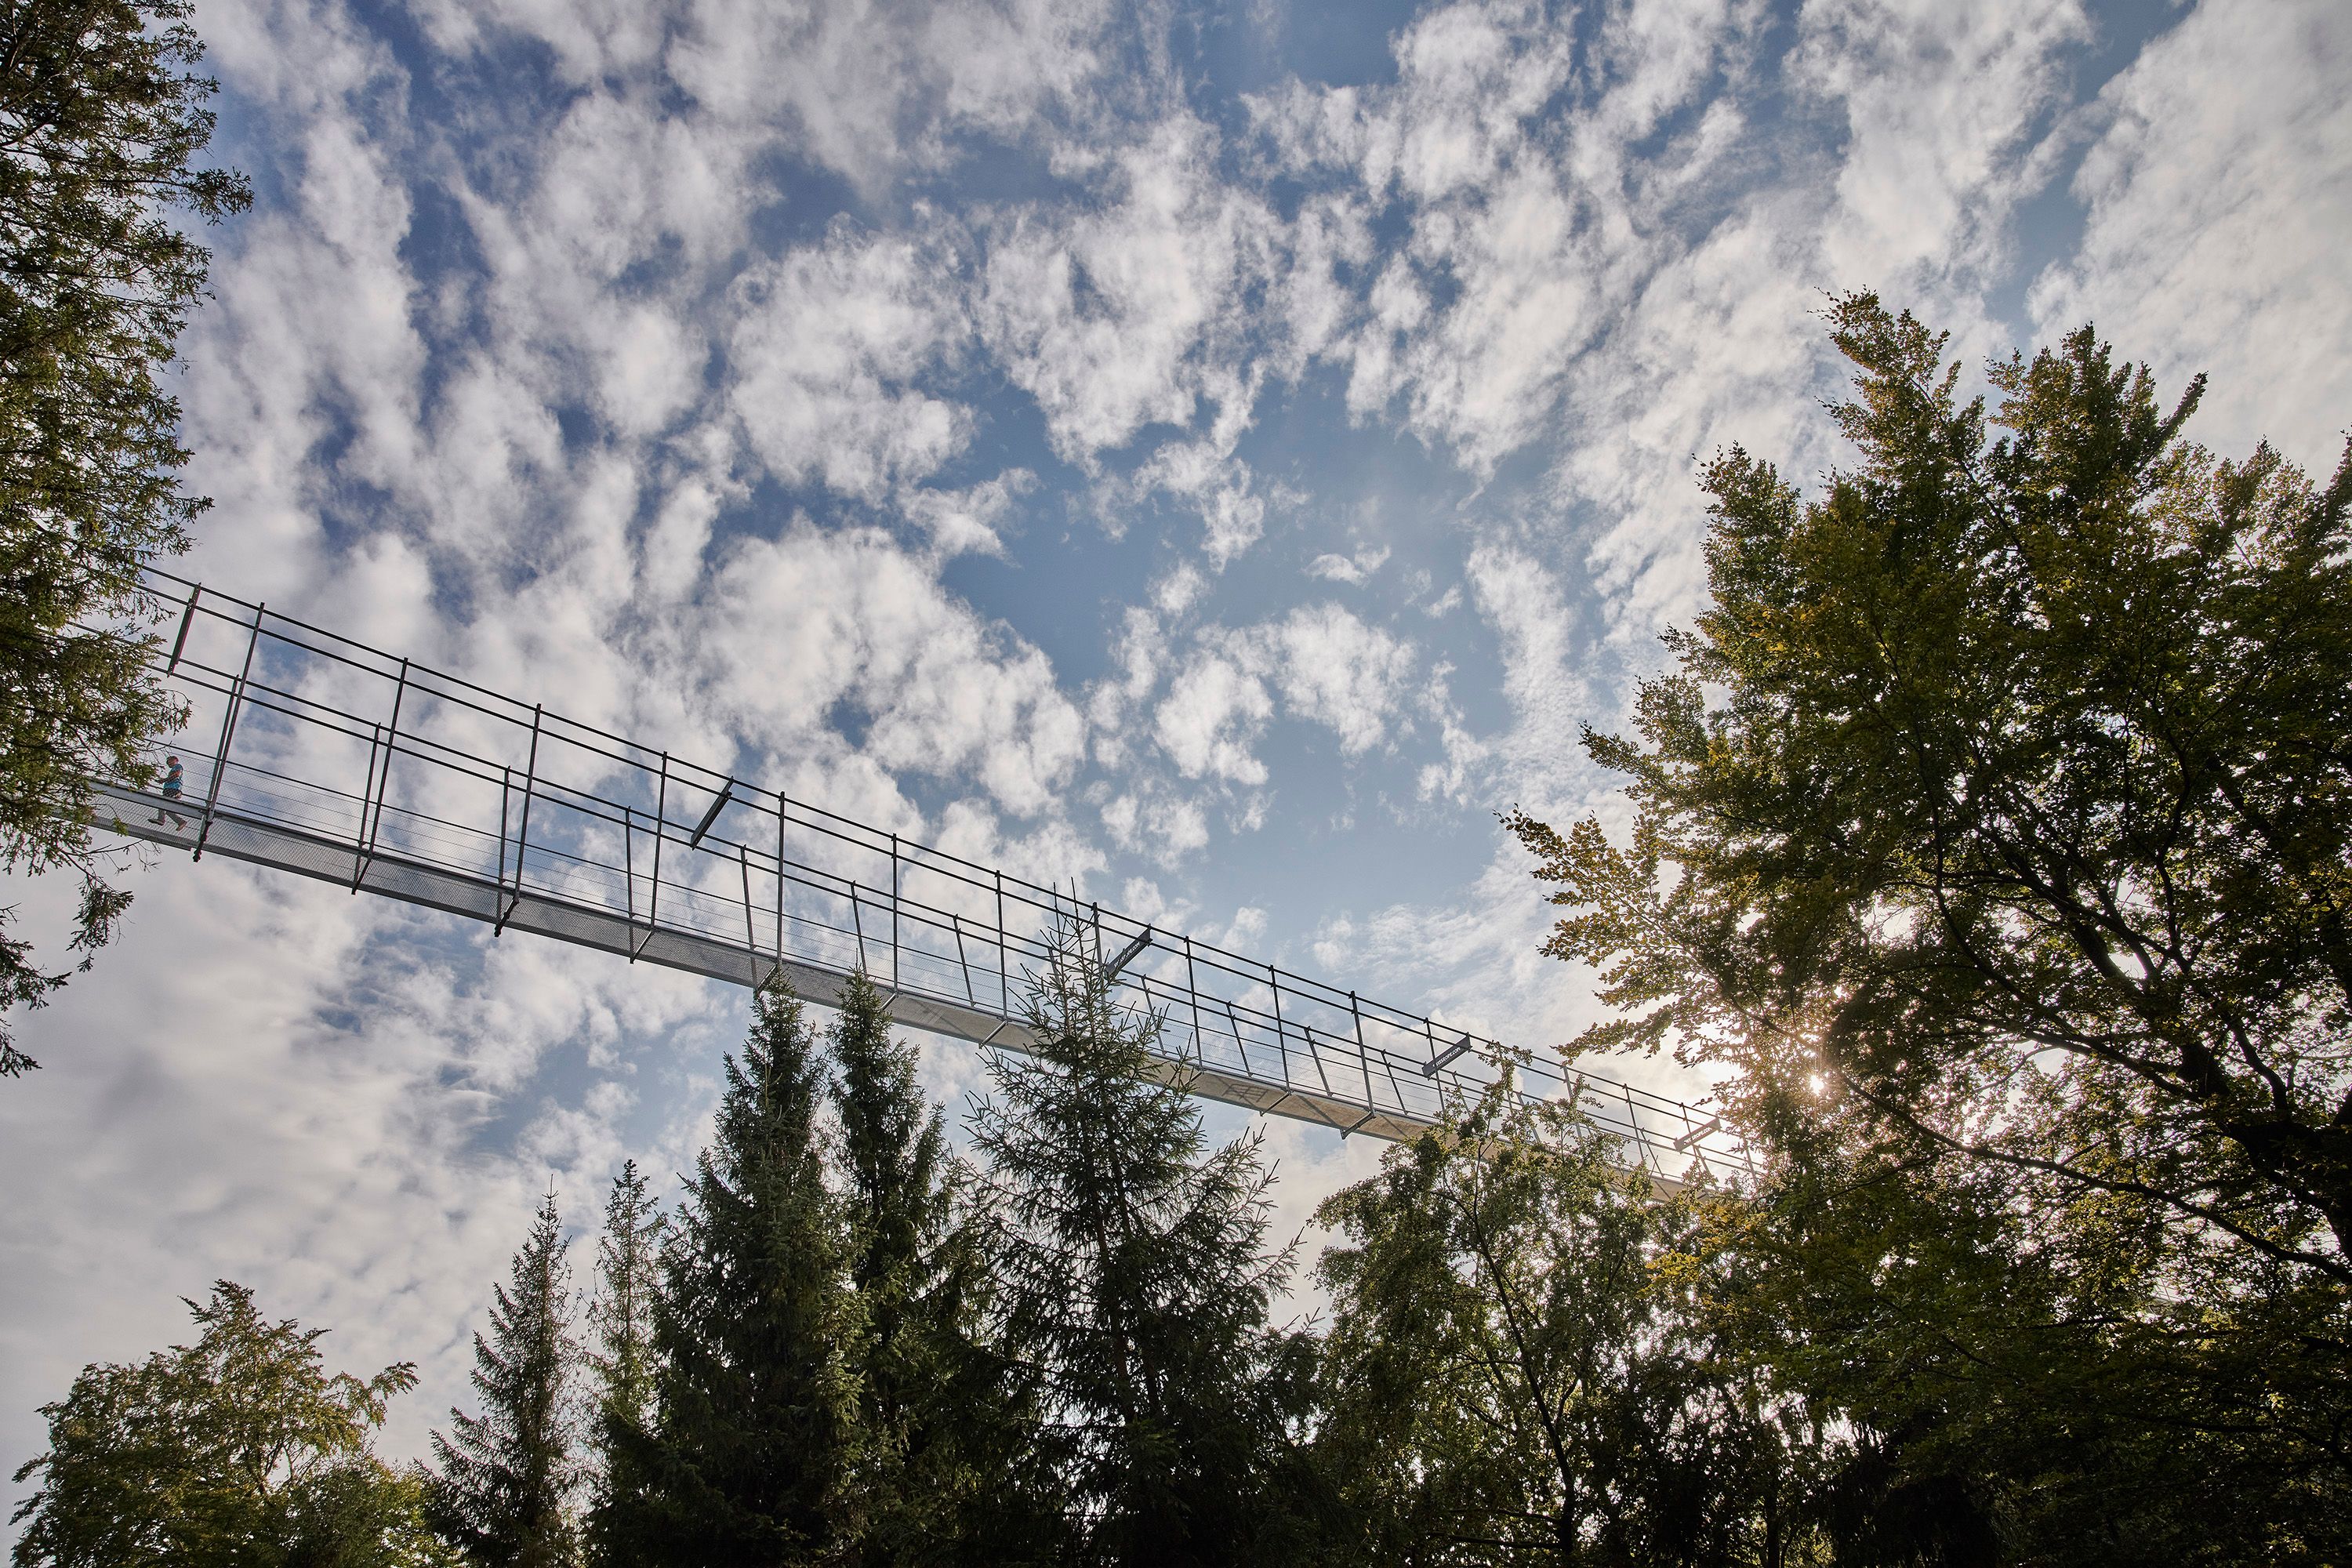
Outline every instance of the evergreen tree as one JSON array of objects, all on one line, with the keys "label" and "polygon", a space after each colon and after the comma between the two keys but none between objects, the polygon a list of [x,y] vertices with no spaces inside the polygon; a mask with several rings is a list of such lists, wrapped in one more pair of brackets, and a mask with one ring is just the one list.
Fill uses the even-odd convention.
[{"label": "evergreen tree", "polygon": [[961,1204],[940,1114],[920,1092],[914,1047],[893,1034],[884,995],[861,973],[852,977],[827,1039],[834,1063],[841,1186],[848,1202],[849,1270],[866,1331],[857,1348],[859,1561],[875,1565],[1018,1560],[1036,1542],[1039,1492],[1022,1462],[1033,1437],[1014,1370],[981,1338],[984,1265]]},{"label": "evergreen tree", "polygon": [[554,1195],[550,1192],[540,1206],[529,1239],[511,1262],[511,1288],[496,1287],[489,1338],[476,1333],[473,1383],[483,1405],[478,1417],[453,1410],[454,1436],[433,1435],[439,1469],[430,1495],[436,1524],[477,1562],[500,1568],[557,1568],[578,1560],[578,1539],[570,1507],[580,1480],[569,1383],[578,1351],[570,1334],[571,1298],[568,1258]]},{"label": "evergreen tree", "polygon": [[658,1247],[665,1223],[651,1197],[646,1179],[631,1159],[614,1178],[598,1249],[598,1289],[589,1311],[596,1342],[588,1358],[596,1383],[589,1436],[600,1462],[595,1500],[590,1510],[587,1533],[591,1555],[599,1562],[618,1562],[605,1537],[616,1510],[624,1514],[641,1500],[643,1479],[630,1439],[644,1435],[653,1415],[657,1365],[654,1340],[654,1309],[659,1288]]},{"label": "evergreen tree", "polygon": [[[183,225],[182,215],[215,221],[248,204],[241,175],[194,167],[213,132],[212,81],[193,74],[203,47],[189,26],[190,0],[8,0],[0,13],[0,870],[76,874],[83,892],[71,946],[89,953],[108,942],[131,896],[105,879],[107,855],[91,842],[87,808],[92,782],[108,775],[143,781],[154,773],[148,749],[179,726],[185,710],[150,669],[158,607],[138,584],[141,565],[187,548],[189,525],[209,502],[179,490],[178,406],[161,383],[187,311],[201,295],[209,256]],[[5,933],[11,910],[0,909],[0,1005],[37,1005],[66,979],[35,963],[30,943]],[[0,1078],[37,1066],[16,1048],[0,1010]]]},{"label": "evergreen tree", "polygon": [[1074,928],[1057,928],[1025,1007],[1033,1054],[992,1053],[988,1063],[996,1095],[974,1110],[974,1142],[989,1162],[982,1195],[992,1215],[992,1248],[1008,1345],[1043,1377],[1044,1450],[1066,1490],[1077,1560],[1141,1565],[1280,1561],[1290,1550],[1289,1430],[1301,1387],[1295,1343],[1268,1328],[1269,1303],[1286,1278],[1290,1251],[1267,1247],[1269,1175],[1255,1136],[1211,1151],[1188,1094],[1144,1076],[1161,1019],[1116,1005],[1099,965]]},{"label": "evergreen tree", "polygon": [[816,1119],[824,1086],[799,1002],[781,987],[755,996],[753,1027],[740,1058],[729,1058],[714,1144],[704,1152],[662,1255],[662,1289],[655,1305],[656,1409],[650,1432],[622,1436],[621,1449],[644,1488],[637,1497],[608,1497],[604,1538],[618,1561],[713,1568],[832,1561],[856,1531],[848,1513],[850,1458],[856,1426],[856,1384],[845,1352],[862,1331],[845,1276],[841,1205],[825,1186]]}]

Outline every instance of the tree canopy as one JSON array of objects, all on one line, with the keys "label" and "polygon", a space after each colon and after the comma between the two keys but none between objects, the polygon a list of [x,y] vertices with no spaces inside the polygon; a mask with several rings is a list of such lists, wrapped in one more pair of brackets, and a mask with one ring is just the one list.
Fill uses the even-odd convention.
[{"label": "tree canopy", "polygon": [[[248,205],[248,186],[237,174],[196,166],[214,129],[212,80],[193,74],[204,48],[187,22],[192,0],[6,0],[0,4],[0,868],[77,873],[82,890],[72,947],[87,954],[108,942],[130,896],[106,880],[107,858],[91,844],[85,816],[91,784],[104,775],[144,782],[155,768],[148,749],[179,725],[184,708],[151,674],[152,604],[138,586],[142,565],[187,548],[189,526],[209,503],[179,489],[178,406],[162,381],[187,314],[201,296],[209,255],[179,224],[181,214],[213,222]],[[35,963],[30,941],[9,934],[0,910],[0,1005],[37,1005],[66,981]],[[0,1077],[38,1065],[19,1051],[0,1016]]]},{"label": "tree canopy", "polygon": [[[2090,329],[1989,368],[1998,405],[1963,396],[1943,338],[1864,293],[1832,304],[1832,338],[1855,366],[1855,397],[1832,411],[1856,459],[1808,500],[1769,463],[1734,447],[1706,466],[1710,608],[1666,640],[1680,668],[1640,687],[1630,737],[1586,732],[1591,756],[1624,774],[1636,815],[1622,847],[1591,818],[1563,833],[1519,813],[1507,818],[1567,908],[1547,951],[1596,967],[1612,1016],[1580,1038],[1579,1051],[1674,1050],[1684,1062],[1730,1069],[1725,1098],[1772,1159],[1749,1281],[1769,1304],[1752,1323],[1823,1391],[1977,1469],[2004,1448],[2024,1473],[1984,1489],[2021,1528],[2067,1535],[2094,1512],[2151,1552],[2257,1550],[2282,1562],[2318,1548],[2346,1486],[2342,1365],[2352,1344],[2352,452],[2322,488],[2266,446],[2231,462],[2184,438],[2202,380],[2165,408],[2148,371],[2119,361]],[[2152,1511],[2122,1526],[2127,1496]]]},{"label": "tree canopy", "polygon": [[13,1515],[22,1527],[13,1561],[58,1568],[271,1568],[312,1563],[381,1563],[385,1568],[422,1568],[457,1561],[425,1523],[422,1481],[387,1468],[370,1449],[391,1398],[415,1385],[414,1367],[400,1363],[367,1378],[326,1372],[317,1342],[324,1331],[264,1318],[246,1287],[220,1280],[206,1301],[187,1303],[202,1332],[194,1345],[174,1346],[139,1363],[88,1366],[64,1399],[44,1406],[51,1447],[15,1473],[40,1483]]}]

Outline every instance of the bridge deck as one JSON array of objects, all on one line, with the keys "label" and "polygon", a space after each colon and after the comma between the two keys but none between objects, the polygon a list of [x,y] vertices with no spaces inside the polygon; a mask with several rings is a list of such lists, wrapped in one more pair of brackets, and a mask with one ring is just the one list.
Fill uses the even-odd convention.
[{"label": "bridge deck", "polygon": [[1043,962],[1045,931],[1055,921],[1076,922],[1110,970],[1120,1003],[1162,1016],[1158,1074],[1194,1092],[1256,1110],[1390,1139],[1407,1138],[1512,1066],[1527,1093],[1574,1097],[1586,1113],[1625,1141],[1628,1160],[1663,1179],[1745,1168],[1745,1151],[1703,1110],[1260,962],[646,748],[242,601],[156,572],[150,587],[182,611],[156,660],[191,705],[182,827],[152,822],[161,796],[110,785],[94,805],[100,826],[163,845],[236,858],[727,982],[757,985],[780,973],[800,995],[830,1005],[851,972],[865,970],[904,1025],[961,1040],[1023,1048],[1023,974]]}]

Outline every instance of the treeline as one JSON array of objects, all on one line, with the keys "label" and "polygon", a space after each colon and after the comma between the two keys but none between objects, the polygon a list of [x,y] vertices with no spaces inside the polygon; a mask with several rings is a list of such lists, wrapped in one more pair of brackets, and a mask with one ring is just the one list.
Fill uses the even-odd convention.
[{"label": "treeline", "polygon": [[1255,1135],[1212,1147],[1190,1097],[1144,1073],[1157,1021],[1115,1005],[1087,944],[1063,931],[1028,1000],[1034,1055],[996,1054],[960,1160],[875,987],[856,979],[821,1034],[788,994],[761,992],[744,1048],[730,1059],[713,1140],[667,1210],[633,1163],[613,1182],[588,1284],[579,1289],[554,1197],[544,1200],[475,1342],[474,1409],[452,1412],[427,1464],[398,1472],[368,1455],[364,1434],[415,1376],[404,1364],[365,1382],[324,1375],[310,1331],[264,1321],[238,1286],[195,1308],[205,1338],[139,1368],[92,1367],[49,1415],[53,1451],[32,1465],[19,1563],[390,1562],[535,1564],[1313,1563],[1326,1561],[1788,1563],[1832,1549],[1825,1509],[1861,1453],[1718,1336],[1698,1288],[1709,1198],[1668,1196],[1615,1166],[1616,1147],[1568,1112],[1498,1096],[1388,1160],[1380,1177],[1333,1197],[1320,1216],[1343,1238],[1316,1268],[1333,1301],[1328,1325],[1276,1322],[1294,1250],[1268,1229],[1270,1171]]},{"label": "treeline", "polygon": [[1327,1319],[1277,1321],[1297,1259],[1269,1225],[1270,1170],[1255,1138],[1212,1147],[1190,1100],[1144,1074],[1152,1020],[1115,1007],[1087,947],[1066,931],[1027,1002],[1034,1055],[999,1055],[958,1157],[872,987],[855,985],[821,1037],[791,997],[763,994],[706,1150],[672,1208],[631,1168],[614,1185],[591,1279],[575,1290],[559,1214],[544,1205],[477,1343],[476,1402],[405,1471],[374,1458],[369,1437],[414,1370],[329,1377],[310,1331],[267,1321],[236,1285],[194,1306],[201,1339],[132,1366],[91,1366],[47,1415],[51,1449],[25,1468],[17,1563],[1338,1564],[1886,1565],[2352,1563],[2352,462],[2319,488],[2266,447],[2231,464],[2179,439],[2200,385],[2171,409],[2088,332],[1991,369],[2000,407],[1958,399],[1940,337],[1858,295],[1830,312],[1859,390],[1834,416],[1862,460],[1813,501],[1736,448],[1709,466],[1711,608],[1669,643],[1681,668],[1642,688],[1633,737],[1587,735],[1594,759],[1630,777],[1632,834],[1509,817],[1566,912],[1547,951],[1592,966],[1610,1010],[1577,1052],[1672,1051],[1720,1074],[1722,1105],[1759,1161],[1736,1185],[1657,1190],[1570,1110],[1497,1092],[1385,1157],[1380,1173],[1325,1204]]}]

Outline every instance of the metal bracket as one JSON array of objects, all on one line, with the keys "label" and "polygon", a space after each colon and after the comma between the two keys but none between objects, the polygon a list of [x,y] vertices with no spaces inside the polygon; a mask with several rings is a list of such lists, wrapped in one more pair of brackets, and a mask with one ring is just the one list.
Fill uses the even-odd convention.
[{"label": "metal bracket", "polygon": [[1132,940],[1104,967],[1103,975],[1106,982],[1117,977],[1124,967],[1152,943],[1154,933],[1152,928],[1148,927]]},{"label": "metal bracket", "polygon": [[1433,1078],[1448,1065],[1471,1049],[1472,1037],[1465,1032],[1459,1040],[1422,1066],[1421,1069],[1424,1076]]},{"label": "metal bracket", "polygon": [[721,812],[731,798],[733,781],[730,780],[712,803],[689,837],[689,848],[698,848]]},{"label": "metal bracket", "polygon": [[1672,1146],[1677,1152],[1685,1152],[1694,1144],[1721,1127],[1721,1119],[1719,1115],[1711,1118],[1672,1141]]}]

